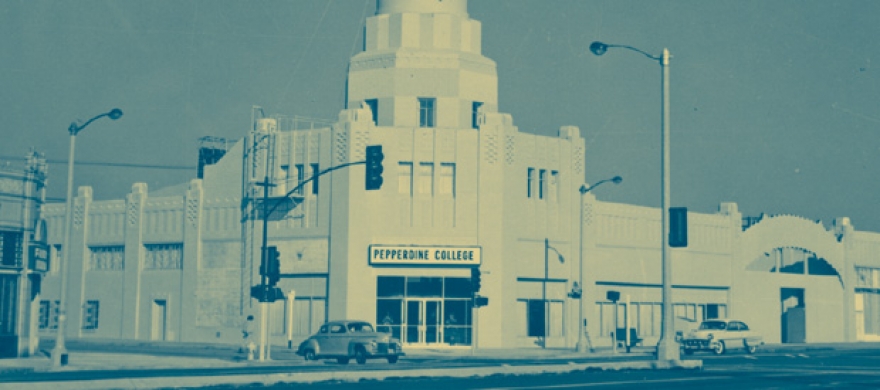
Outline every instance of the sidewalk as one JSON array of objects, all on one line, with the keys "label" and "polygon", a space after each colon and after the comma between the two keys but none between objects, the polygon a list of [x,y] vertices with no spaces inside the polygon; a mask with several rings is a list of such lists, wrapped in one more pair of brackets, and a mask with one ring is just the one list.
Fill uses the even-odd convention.
[{"label": "sidewalk", "polygon": [[[282,345],[273,345],[271,349],[271,360],[261,361],[255,360],[247,361],[245,353],[239,353],[236,346],[224,344],[176,343],[157,343],[116,340],[108,341],[72,340],[68,342],[69,356],[68,366],[52,367],[48,353],[52,345],[41,345],[41,351],[37,356],[19,359],[0,359],[0,374],[10,371],[18,372],[71,371],[128,369],[213,368],[238,367],[253,365],[299,366],[312,364]],[[634,347],[630,353],[620,350],[615,353],[608,347],[595,349],[594,352],[580,353],[570,348],[510,348],[502,349],[488,348],[472,350],[468,348],[407,348],[403,363],[407,360],[435,361],[450,360],[465,362],[487,362],[497,360],[529,360],[542,361],[546,364],[561,361],[587,363],[648,361],[653,359],[654,346]],[[759,351],[774,353],[800,353],[812,351],[851,349],[880,348],[880,343],[861,343],[786,344],[770,344],[762,346]]]}]

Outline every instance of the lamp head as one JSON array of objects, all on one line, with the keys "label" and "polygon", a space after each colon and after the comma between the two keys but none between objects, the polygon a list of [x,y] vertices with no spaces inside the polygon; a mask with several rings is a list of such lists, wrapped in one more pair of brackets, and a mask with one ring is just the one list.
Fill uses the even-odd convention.
[{"label": "lamp head", "polygon": [[589,48],[592,53],[598,56],[600,56],[604,54],[607,50],[608,49],[608,45],[604,43],[597,41],[595,41],[591,43]]},{"label": "lamp head", "polygon": [[611,179],[611,181],[615,184],[620,184],[622,181],[623,180],[621,176],[616,176]]},{"label": "lamp head", "polygon": [[123,114],[122,110],[118,109],[119,108],[114,108],[108,113],[108,117],[113,120],[115,120],[121,117]]}]

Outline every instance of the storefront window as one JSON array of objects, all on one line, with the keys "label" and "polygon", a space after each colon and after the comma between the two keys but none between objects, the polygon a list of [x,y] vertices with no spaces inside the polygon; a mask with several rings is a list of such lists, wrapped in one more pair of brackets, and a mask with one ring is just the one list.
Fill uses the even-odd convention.
[{"label": "storefront window", "polygon": [[443,335],[444,333],[444,342],[453,345],[459,344],[470,345],[470,331],[472,323],[471,315],[472,301],[463,299],[461,300],[446,300],[444,306],[444,314],[445,312]]},{"label": "storefront window", "polygon": [[411,277],[406,279],[406,295],[409,297],[442,297],[443,278],[439,277]]},{"label": "storefront window", "polygon": [[471,345],[472,330],[472,300],[469,278],[381,276],[377,278],[376,327],[378,331],[386,332],[408,344],[427,345],[445,344],[450,345]]},{"label": "storefront window", "polygon": [[470,279],[464,278],[445,278],[445,283],[444,296],[448,298],[470,298],[472,295]]},{"label": "storefront window", "polygon": [[404,297],[405,277],[395,277],[381,276],[378,277],[377,290],[377,297],[382,298],[400,298]]}]

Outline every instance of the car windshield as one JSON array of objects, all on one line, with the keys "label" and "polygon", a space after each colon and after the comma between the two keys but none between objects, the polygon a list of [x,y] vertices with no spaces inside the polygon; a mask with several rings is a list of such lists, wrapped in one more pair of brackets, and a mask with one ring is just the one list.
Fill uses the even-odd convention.
[{"label": "car windshield", "polygon": [[348,325],[349,332],[361,332],[359,333],[373,332],[373,329],[371,325],[367,323],[352,323]]},{"label": "car windshield", "polygon": [[701,330],[725,330],[726,328],[726,323],[721,321],[708,321],[701,323],[701,324],[699,328]]}]

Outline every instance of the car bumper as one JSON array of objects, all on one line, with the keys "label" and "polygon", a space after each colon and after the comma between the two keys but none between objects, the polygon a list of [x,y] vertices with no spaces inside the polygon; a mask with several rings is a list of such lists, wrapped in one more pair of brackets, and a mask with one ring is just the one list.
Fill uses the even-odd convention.
[{"label": "car bumper", "polygon": [[368,354],[373,357],[403,356],[405,356],[405,352],[401,349],[403,348],[398,344],[382,343],[378,343],[370,346],[367,350]]},{"label": "car bumper", "polygon": [[716,343],[714,340],[704,339],[685,339],[681,341],[681,348],[689,350],[710,350],[714,348]]}]

